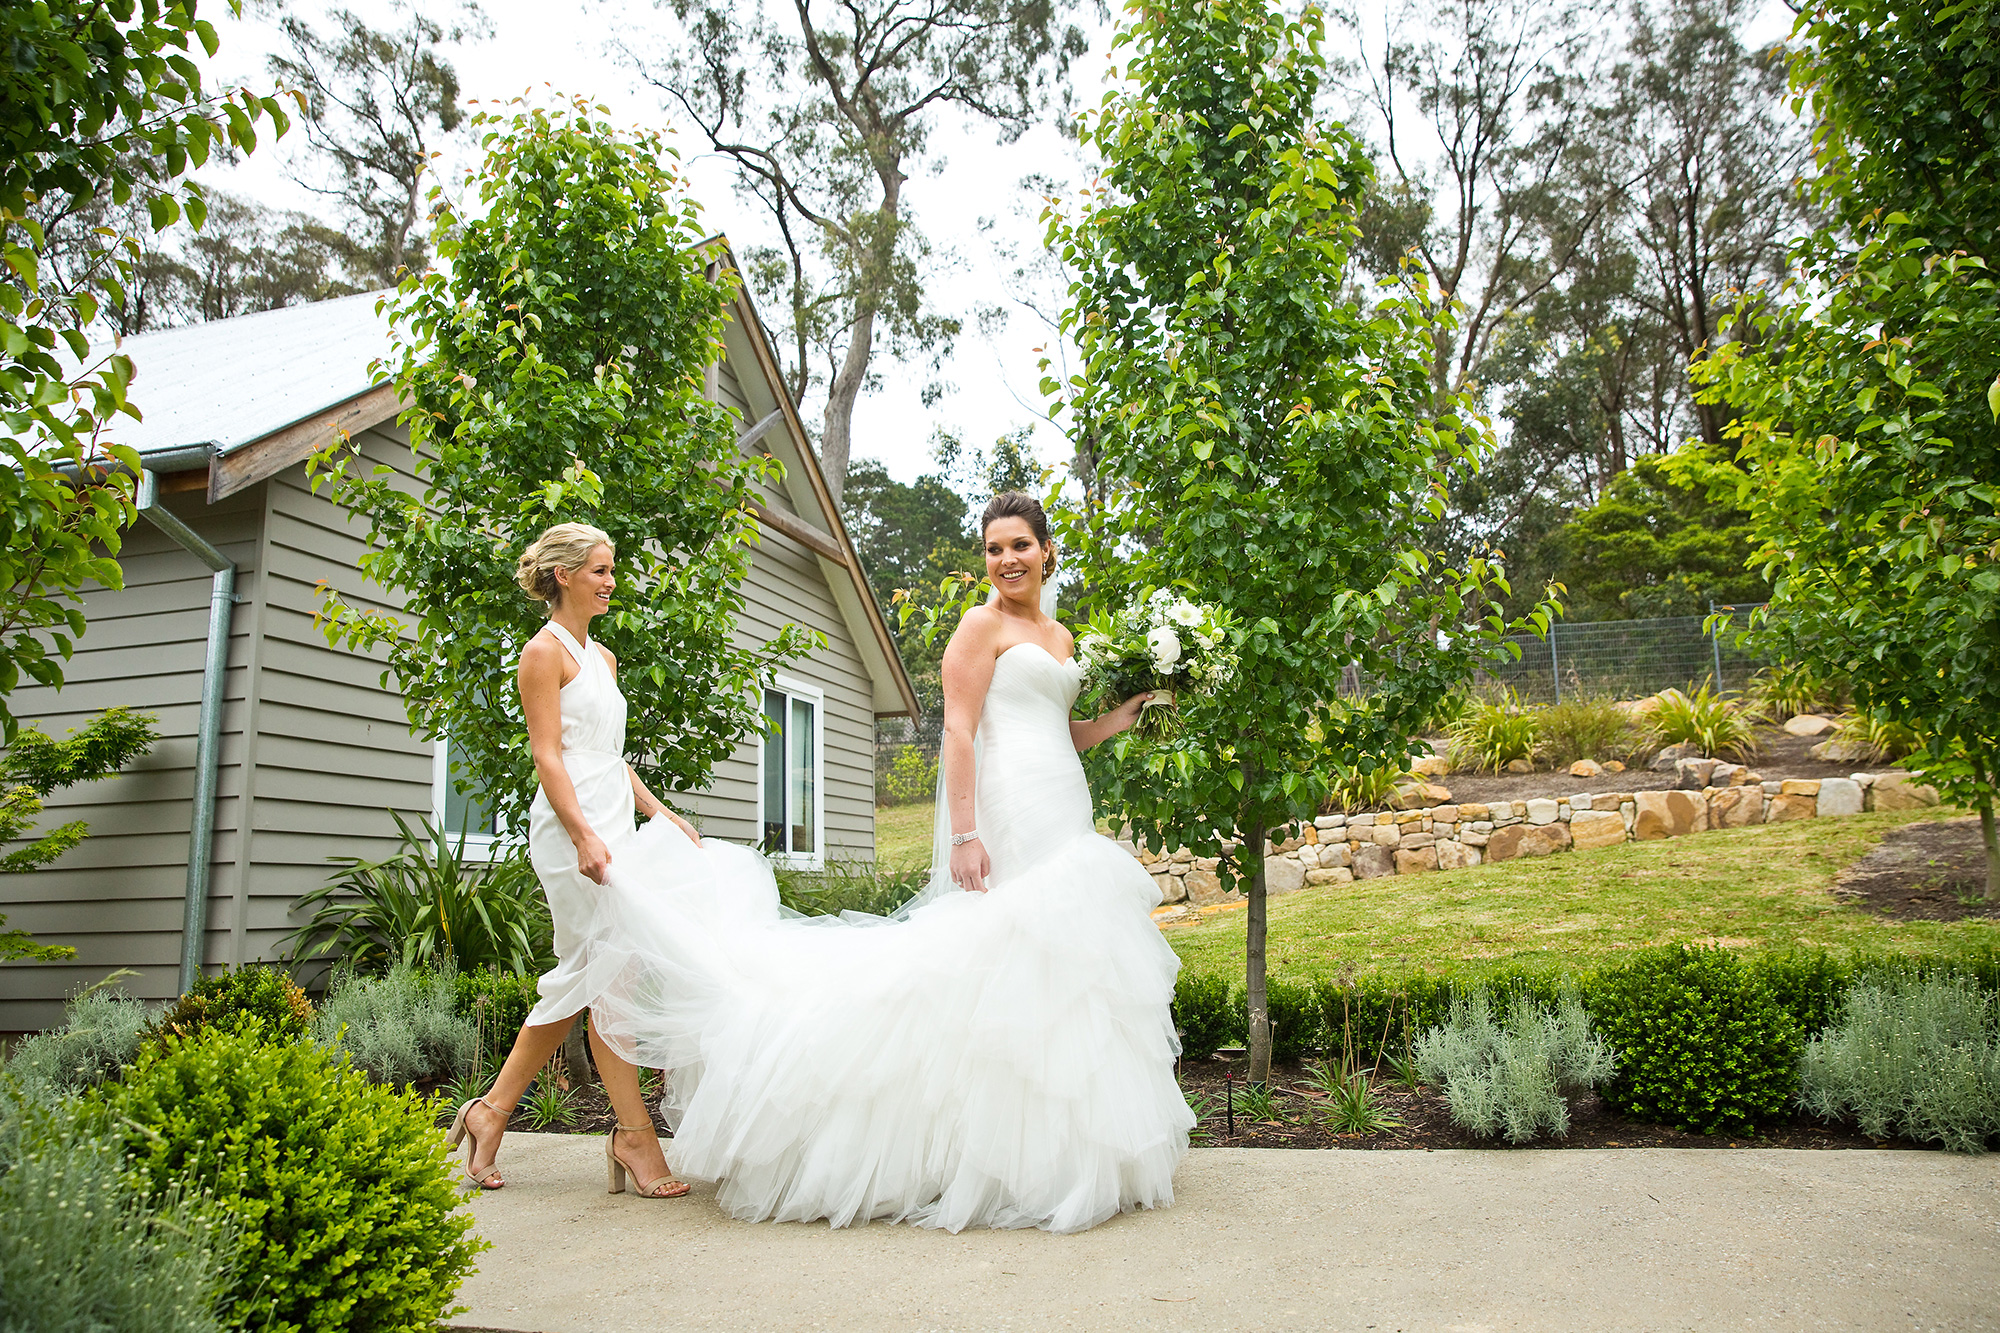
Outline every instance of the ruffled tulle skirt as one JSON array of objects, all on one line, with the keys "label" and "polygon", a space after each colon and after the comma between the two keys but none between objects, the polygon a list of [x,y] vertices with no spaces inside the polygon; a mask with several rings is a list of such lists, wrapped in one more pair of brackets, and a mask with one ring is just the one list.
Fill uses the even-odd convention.
[{"label": "ruffled tulle skirt", "polygon": [[619,851],[590,927],[586,984],[600,1032],[634,1063],[670,1071],[664,1109],[677,1129],[668,1160],[686,1178],[719,1182],[718,1201],[734,1217],[852,1224],[880,1218],[956,1230],[973,1226],[1082,1230],[1129,1209],[1167,1205],[1194,1120],[1177,1085],[1170,1001],[1178,962],[1149,917],[1158,892],[1128,854],[1095,833],[1075,838],[977,893],[953,893],[897,921],[781,917],[771,873],[756,852],[712,839],[698,850],[670,821],[653,820]]}]

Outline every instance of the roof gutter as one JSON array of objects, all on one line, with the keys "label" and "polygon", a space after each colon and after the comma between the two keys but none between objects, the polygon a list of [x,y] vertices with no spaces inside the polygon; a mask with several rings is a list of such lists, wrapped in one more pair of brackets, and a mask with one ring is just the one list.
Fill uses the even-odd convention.
[{"label": "roof gutter", "polygon": [[152,524],[213,571],[209,621],[195,756],[195,778],[188,858],[179,985],[184,994],[203,976],[219,771],[219,747],[237,566],[162,505],[154,468],[173,466],[184,451],[191,461],[207,461],[209,446],[196,449],[167,451],[144,458],[150,466],[140,471],[136,500],[138,510]]}]

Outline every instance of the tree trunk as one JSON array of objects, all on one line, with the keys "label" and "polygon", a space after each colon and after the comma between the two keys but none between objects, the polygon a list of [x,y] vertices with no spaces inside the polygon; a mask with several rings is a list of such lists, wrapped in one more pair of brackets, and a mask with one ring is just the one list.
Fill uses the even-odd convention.
[{"label": "tree trunk", "polygon": [[576,1022],[572,1023],[565,1037],[562,1049],[562,1057],[571,1086],[577,1088],[588,1086],[595,1082],[590,1061],[587,1028],[589,1017],[587,1010]]},{"label": "tree trunk", "polygon": [[1254,863],[1248,886],[1246,961],[1246,986],[1248,1017],[1247,1041],[1249,1058],[1248,1082],[1262,1086],[1269,1081],[1272,1056],[1272,1036],[1269,1018],[1266,985],[1266,875],[1263,851],[1266,838],[1265,826],[1261,818],[1253,820],[1243,832],[1243,847],[1253,849]]},{"label": "tree trunk", "polygon": [[1981,801],[1980,816],[1985,850],[1987,877],[1984,899],[1990,903],[2000,903],[2000,828],[1997,829],[1992,797],[1988,795]]},{"label": "tree trunk", "polygon": [[872,335],[875,313],[874,308],[865,308],[858,315],[853,325],[841,369],[831,385],[824,415],[819,454],[822,470],[835,506],[840,504],[852,448],[852,418],[860,390],[865,381],[872,348]]}]

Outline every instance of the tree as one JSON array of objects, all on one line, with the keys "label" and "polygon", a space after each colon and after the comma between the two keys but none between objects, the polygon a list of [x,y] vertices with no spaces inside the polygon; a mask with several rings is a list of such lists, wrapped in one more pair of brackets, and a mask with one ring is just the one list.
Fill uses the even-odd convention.
[{"label": "tree", "polygon": [[847,479],[854,407],[869,378],[878,336],[896,357],[948,348],[961,322],[926,308],[924,288],[931,247],[915,224],[905,190],[911,175],[937,164],[930,137],[947,108],[995,123],[1005,141],[1023,134],[1087,43],[1078,28],[1065,24],[1062,0],[856,0],[836,6],[792,0],[793,27],[720,0],[670,0],[686,38],[666,59],[655,63],[626,47],[643,76],[664,92],[714,151],[733,163],[741,188],[769,211],[782,244],[750,254],[752,280],[791,345],[790,386],[796,400],[821,383],[826,393],[818,444],[823,470],[837,502]]},{"label": "tree", "polygon": [[214,55],[218,37],[190,0],[169,5],[110,6],[82,0],[0,8],[0,39],[11,53],[0,71],[0,249],[8,277],[0,286],[0,526],[6,541],[0,560],[0,742],[13,743],[19,726],[5,700],[24,674],[54,689],[63,681],[63,665],[86,626],[79,597],[86,586],[122,587],[117,555],[123,529],[137,517],[132,495],[137,454],[113,442],[117,414],[137,415],[125,397],[133,370],[128,359],[91,346],[102,294],[117,304],[133,271],[135,244],[105,250],[90,280],[55,293],[41,287],[47,235],[29,211],[41,201],[107,195],[120,205],[134,196],[143,174],[159,188],[147,199],[148,221],[158,231],[185,215],[198,227],[206,212],[203,192],[185,173],[219,147],[255,148],[258,122],[267,115],[281,135],[287,122],[276,100],[241,89],[206,90],[195,49]]},{"label": "tree", "polygon": [[[58,789],[111,776],[149,751],[158,738],[154,719],[116,706],[95,717],[81,729],[57,742],[33,727],[17,733],[0,764],[0,844],[24,840],[41,815],[45,799]],[[80,843],[90,831],[86,822],[78,819],[45,832],[0,858],[0,874],[20,874],[40,869]],[[0,931],[0,961],[27,959],[54,961],[75,956],[72,947],[36,945],[26,931]]]},{"label": "tree", "polygon": [[1701,615],[1716,605],[1760,603],[1770,595],[1765,580],[1747,567],[1754,544],[1747,514],[1728,500],[1717,501],[1702,483],[1676,473],[1669,459],[1647,456],[1613,479],[1597,503],[1576,513],[1553,537],[1552,574],[1573,594],[1565,609],[1570,621]]},{"label": "tree", "polygon": [[334,34],[326,37],[293,13],[280,22],[291,53],[269,57],[270,70],[305,93],[307,139],[332,169],[332,180],[310,171],[298,174],[299,183],[346,206],[361,234],[349,241],[343,258],[355,278],[372,286],[393,285],[401,268],[421,269],[428,242],[418,229],[423,217],[424,174],[440,142],[460,128],[465,118],[456,71],[442,53],[443,46],[490,35],[490,27],[475,4],[466,3],[449,27],[397,0],[392,7],[409,19],[400,29],[378,31],[348,9],[334,9],[329,15]]},{"label": "tree", "polygon": [[[1313,115],[1322,64],[1323,16],[1311,6],[1291,20],[1259,0],[1221,0],[1196,7],[1136,7],[1113,48],[1127,51],[1123,81],[1082,124],[1082,139],[1102,156],[1102,173],[1075,217],[1052,209],[1049,240],[1075,276],[1064,321],[1083,359],[1070,383],[1044,382],[1072,436],[1092,433],[1108,500],[1096,514],[1056,498],[1061,541],[1099,606],[1165,586],[1232,612],[1244,627],[1235,683],[1187,704],[1183,739],[1151,749],[1126,736],[1090,754],[1099,809],[1153,846],[1187,845],[1212,856],[1235,844],[1224,873],[1248,885],[1247,979],[1252,1080],[1268,1077],[1271,1049],[1265,986],[1265,851],[1267,830],[1317,813],[1338,777],[1401,765],[1439,699],[1494,648],[1493,570],[1476,559],[1457,572],[1430,548],[1448,468],[1476,458],[1488,441],[1461,394],[1437,395],[1431,382],[1433,304],[1421,290],[1365,309],[1349,301],[1349,264],[1371,163],[1354,135]],[[1338,691],[1348,663],[1378,685],[1368,698],[1343,700]]]},{"label": "tree", "polygon": [[756,532],[751,514],[757,484],[777,481],[779,464],[738,450],[739,418],[703,396],[704,371],[717,359],[732,275],[715,276],[673,155],[654,132],[619,133],[582,100],[561,108],[474,116],[488,149],[477,183],[483,216],[458,215],[433,191],[445,272],[406,276],[389,307],[395,342],[386,371],[404,399],[421,488],[363,469],[337,446],[314,460],[315,481],[370,524],[363,573],[404,598],[404,615],[371,612],[330,595],[325,612],[329,639],[380,652],[420,734],[449,737],[466,762],[466,786],[518,821],[536,788],[511,667],[543,618],[512,580],[516,555],[549,523],[580,520],[602,527],[618,545],[620,587],[614,610],[597,622],[596,635],[617,654],[631,707],[625,742],[639,772],[664,790],[693,790],[760,720],[755,686],[778,663],[820,645],[819,637],[793,625],[761,646],[733,642]]},{"label": "tree", "polygon": [[[939,473],[926,474],[907,486],[892,479],[879,461],[863,458],[853,463],[842,502],[851,534],[877,602],[885,611],[907,600],[907,593],[935,586],[957,572],[982,568],[977,539],[970,527],[967,500]],[[909,723],[921,731],[938,720],[942,699],[941,678],[942,638],[922,634],[907,617],[892,618],[899,652],[924,714]]]},{"label": "tree", "polygon": [[1896,0],[1827,0],[1801,16],[1791,67],[1792,86],[1816,114],[1820,193],[1846,225],[1824,224],[1796,248],[1797,277],[1764,306],[1747,303],[1736,315],[1757,337],[1724,343],[1696,367],[1705,398],[1739,414],[1726,431],[1738,466],[1699,473],[1750,512],[1759,561],[1773,584],[1771,612],[1756,631],[1768,647],[1824,676],[1848,675],[1860,706],[1917,730],[1925,748],[1904,762],[1982,817],[1989,901],[2000,900],[2000,837],[1992,809],[2000,777],[2000,354],[2000,291],[1986,255],[1962,247],[1987,243],[2000,164],[1991,117],[2000,83],[2000,6],[1988,0],[1942,8]]}]

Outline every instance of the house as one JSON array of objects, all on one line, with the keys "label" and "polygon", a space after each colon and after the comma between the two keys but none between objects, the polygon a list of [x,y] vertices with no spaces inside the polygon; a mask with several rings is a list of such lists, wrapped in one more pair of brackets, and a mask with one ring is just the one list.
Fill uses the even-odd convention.
[{"label": "house", "polygon": [[[389,345],[373,293],[139,336],[126,342],[144,423],[127,423],[121,440],[142,453],[141,517],[121,552],[126,587],[86,594],[88,624],[61,690],[17,689],[14,712],[57,737],[112,704],[156,714],[164,739],[126,774],[54,795],[48,820],[87,819],[92,836],[44,871],[0,878],[0,907],[10,926],[78,950],[71,962],[0,964],[0,1031],[34,1031],[58,1019],[64,996],[120,967],[137,971],[125,988],[146,999],[175,996],[197,969],[278,959],[297,896],[326,882],[329,855],[383,856],[397,843],[391,810],[463,824],[483,817],[450,791],[444,747],[413,736],[401,701],[372,657],[329,646],[314,619],[322,581],[360,605],[394,609],[356,570],[366,528],[309,487],[303,460],[346,430],[363,459],[409,471],[413,460],[392,387],[372,385],[369,366]],[[705,790],[673,798],[710,835],[767,846],[795,865],[874,857],[873,737],[877,718],[916,714],[916,699],[783,382],[747,292],[730,313],[723,357],[708,376],[711,397],[741,412],[744,444],[784,463],[784,483],[764,490],[741,635],[762,641],[788,622],[821,630],[828,647],[766,683],[764,704],[784,734],[746,737]],[[719,263],[734,263],[721,239],[709,243]]]}]

